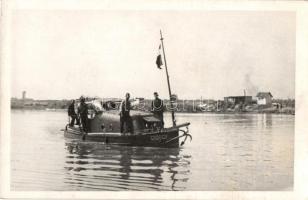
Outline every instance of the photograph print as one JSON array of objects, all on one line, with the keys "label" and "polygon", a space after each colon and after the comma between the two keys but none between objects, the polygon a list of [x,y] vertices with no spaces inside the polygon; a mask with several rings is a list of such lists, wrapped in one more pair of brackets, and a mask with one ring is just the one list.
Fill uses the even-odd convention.
[{"label": "photograph print", "polygon": [[10,23],[10,75],[11,83],[10,184],[11,191],[20,191],[292,191],[294,186],[295,78],[296,13],[289,11],[255,11],[160,10],[72,10],[56,9],[36,10],[18,9],[12,11]]}]

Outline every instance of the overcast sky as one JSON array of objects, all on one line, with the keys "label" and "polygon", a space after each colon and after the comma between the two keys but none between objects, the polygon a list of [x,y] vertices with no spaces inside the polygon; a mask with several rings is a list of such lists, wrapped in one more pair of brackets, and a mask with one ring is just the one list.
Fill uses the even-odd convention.
[{"label": "overcast sky", "polygon": [[165,71],[157,69],[155,62],[160,42],[159,29],[163,31],[166,55],[172,90],[176,94],[182,99],[197,98],[211,98],[220,99],[225,96],[242,95],[245,88],[247,95],[255,96],[258,91],[263,92],[270,91],[275,98],[294,98],[295,78],[295,14],[291,12],[258,12],[230,11],[226,12],[192,11],[113,11],[93,10],[85,11],[51,10],[49,11],[18,11],[14,12],[12,24],[12,64],[11,68],[12,76],[12,97],[21,97],[22,90],[26,90],[28,98],[41,99],[58,99],[77,98],[81,95],[108,97],[123,97],[126,92],[130,92],[132,97],[152,97],[153,92],[157,91],[162,98],[168,98],[168,92]]}]

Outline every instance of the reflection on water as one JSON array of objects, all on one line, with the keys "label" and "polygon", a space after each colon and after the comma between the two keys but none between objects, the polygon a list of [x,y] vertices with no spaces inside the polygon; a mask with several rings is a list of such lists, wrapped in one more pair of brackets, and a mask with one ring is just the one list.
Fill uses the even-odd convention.
[{"label": "reflection on water", "polygon": [[65,167],[66,171],[66,181],[72,188],[79,189],[122,190],[186,190],[179,182],[185,183],[188,179],[189,171],[189,156],[182,157],[180,154],[181,149],[173,149],[151,148],[104,145],[98,143],[74,142],[66,142],[66,148],[69,153]]},{"label": "reflection on water", "polygon": [[[223,190],[233,191],[244,190],[291,190],[293,186],[294,116],[288,115],[246,114],[177,114],[177,122],[191,122],[190,131],[193,137],[192,142],[186,142],[184,147],[171,149],[159,148],[125,147],[126,146],[105,145],[100,143],[65,139],[61,130],[67,120],[67,112],[27,111],[12,111],[11,153],[11,189],[19,191],[28,190],[75,191],[81,190],[85,191],[141,190],[145,191],[152,190],[212,190],[216,191]],[[171,124],[170,116],[165,116],[166,124]]]}]

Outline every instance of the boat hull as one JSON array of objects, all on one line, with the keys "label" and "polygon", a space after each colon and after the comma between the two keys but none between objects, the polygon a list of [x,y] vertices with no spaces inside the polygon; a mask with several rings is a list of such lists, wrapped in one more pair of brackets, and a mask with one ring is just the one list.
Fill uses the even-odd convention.
[{"label": "boat hull", "polygon": [[67,127],[64,131],[64,136],[68,138],[77,139],[88,141],[102,142],[106,144],[113,144],[131,146],[139,146],[158,147],[175,148],[179,147],[179,128],[172,128],[164,129],[160,131],[155,131],[147,133],[142,133],[131,135],[125,135],[118,133],[89,133],[85,135],[77,128]]}]

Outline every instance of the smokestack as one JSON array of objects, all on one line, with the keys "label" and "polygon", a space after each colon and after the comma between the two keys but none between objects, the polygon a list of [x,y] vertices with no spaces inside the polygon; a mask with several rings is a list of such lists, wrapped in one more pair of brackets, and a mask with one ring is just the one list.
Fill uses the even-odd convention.
[{"label": "smokestack", "polygon": [[25,100],[26,98],[26,91],[23,91],[22,94],[22,99]]},{"label": "smokestack", "polygon": [[244,88],[244,104],[248,103],[246,101],[246,90]]}]

